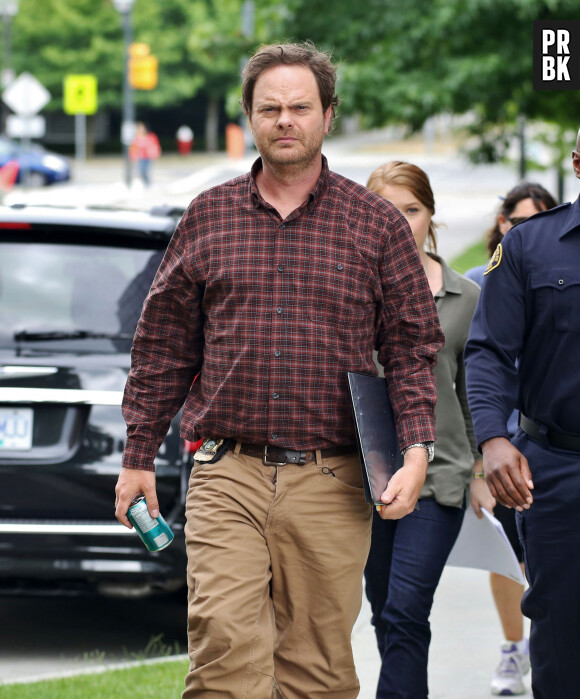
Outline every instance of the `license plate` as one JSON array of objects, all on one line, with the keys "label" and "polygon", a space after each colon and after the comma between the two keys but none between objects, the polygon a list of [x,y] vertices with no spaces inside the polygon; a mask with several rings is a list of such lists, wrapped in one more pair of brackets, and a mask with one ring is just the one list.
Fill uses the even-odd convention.
[{"label": "license plate", "polygon": [[5,408],[0,407],[0,451],[5,450],[30,450],[32,446],[33,412],[32,408]]}]

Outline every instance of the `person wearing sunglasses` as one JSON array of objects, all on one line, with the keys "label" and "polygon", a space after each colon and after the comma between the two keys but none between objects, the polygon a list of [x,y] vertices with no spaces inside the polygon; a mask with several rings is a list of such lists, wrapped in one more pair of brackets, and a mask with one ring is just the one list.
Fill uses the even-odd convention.
[{"label": "person wearing sunglasses", "polygon": [[[495,217],[494,225],[489,229],[486,235],[487,249],[490,258],[492,257],[498,245],[502,240],[505,234],[514,226],[522,222],[531,216],[540,212],[554,207],[558,204],[551,194],[540,184],[524,181],[512,188],[504,197],[500,197],[502,203]],[[471,268],[464,275],[481,286],[483,282],[484,273],[488,264]]]},{"label": "person wearing sunglasses", "polygon": [[[500,661],[492,677],[491,690],[494,695],[506,696],[524,694],[525,688],[522,678],[530,669],[528,641],[524,636],[524,626],[521,605],[523,586],[507,577],[491,572],[490,577],[490,584],[495,606],[499,617],[505,639],[500,646]],[[502,201],[493,226],[487,233],[487,248],[490,258],[509,229],[535,214],[555,207],[557,202],[547,190],[539,184],[528,182],[522,182],[511,189]],[[501,522],[518,559],[523,569],[523,554],[518,537],[515,519],[515,510],[497,503],[493,511],[494,516]],[[482,286],[487,264],[467,270],[465,276]],[[507,425],[510,437],[515,434],[518,422],[517,410],[512,412]],[[476,480],[474,484],[486,489],[484,480]],[[476,479],[483,477],[482,469],[480,473],[474,474]],[[474,506],[474,510],[479,517],[484,516]]]}]

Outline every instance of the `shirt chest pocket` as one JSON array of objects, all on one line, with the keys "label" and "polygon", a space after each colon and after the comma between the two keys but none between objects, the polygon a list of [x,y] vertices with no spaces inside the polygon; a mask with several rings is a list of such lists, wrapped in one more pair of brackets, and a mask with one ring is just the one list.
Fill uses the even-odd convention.
[{"label": "shirt chest pocket", "polygon": [[554,329],[563,332],[580,332],[580,269],[569,267],[563,267],[558,269],[543,269],[532,272],[531,279],[531,286],[534,294],[537,312],[540,316],[552,315]]},{"label": "shirt chest pocket", "polygon": [[304,310],[308,318],[315,323],[346,328],[354,330],[362,325],[374,326],[375,306],[375,297],[371,279],[362,267],[350,264],[346,261],[318,261],[310,266],[308,289],[304,303]]}]

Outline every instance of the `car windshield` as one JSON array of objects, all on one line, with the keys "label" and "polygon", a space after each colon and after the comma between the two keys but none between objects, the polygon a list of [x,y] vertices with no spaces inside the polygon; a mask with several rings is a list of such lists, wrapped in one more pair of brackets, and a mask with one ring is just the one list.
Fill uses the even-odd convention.
[{"label": "car windshield", "polygon": [[140,314],[142,304],[163,254],[163,250],[86,245],[5,242],[0,245],[0,347],[12,346],[20,341],[35,345],[51,339],[48,335],[53,332],[53,338],[79,343],[96,336],[132,337]]}]

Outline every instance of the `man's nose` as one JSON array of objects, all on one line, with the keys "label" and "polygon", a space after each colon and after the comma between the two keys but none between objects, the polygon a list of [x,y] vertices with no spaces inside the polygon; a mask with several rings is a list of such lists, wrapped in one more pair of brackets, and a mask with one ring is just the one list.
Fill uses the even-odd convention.
[{"label": "man's nose", "polygon": [[291,109],[281,109],[278,117],[277,124],[280,128],[289,128],[293,126],[293,115]]}]

